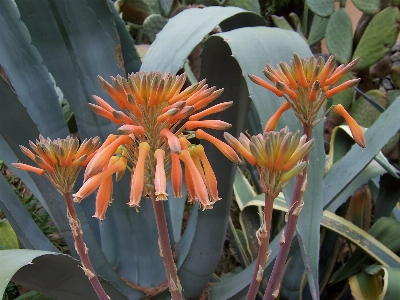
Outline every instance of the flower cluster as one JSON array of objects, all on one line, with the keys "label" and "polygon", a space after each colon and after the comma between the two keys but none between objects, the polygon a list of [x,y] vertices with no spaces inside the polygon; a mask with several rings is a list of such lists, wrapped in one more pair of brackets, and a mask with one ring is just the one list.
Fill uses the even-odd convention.
[{"label": "flower cluster", "polygon": [[306,162],[302,160],[310,151],[314,145],[314,139],[307,141],[307,135],[300,136],[299,130],[294,135],[289,131],[288,126],[277,132],[273,131],[269,131],[251,137],[250,140],[245,134],[241,133],[238,139],[226,132],[224,134],[226,141],[252,165],[256,166],[260,175],[260,184],[263,191],[276,197],[277,195],[290,179],[298,175],[306,166]]},{"label": "flower cluster", "polygon": [[87,165],[97,150],[100,144],[100,139],[97,137],[84,140],[79,146],[79,139],[68,136],[66,139],[58,139],[54,140],[42,138],[41,134],[36,142],[28,141],[33,152],[24,146],[19,146],[22,152],[36,163],[40,167],[35,167],[21,163],[12,163],[15,168],[24,170],[34,172],[40,175],[45,175],[56,189],[62,194],[67,194],[71,192],[75,183],[77,176],[83,167]]},{"label": "flower cluster", "polygon": [[[352,70],[359,60],[357,59],[346,65],[343,64],[335,69],[336,63],[335,56],[332,56],[325,62],[321,56],[316,60],[313,56],[309,59],[300,58],[295,53],[290,65],[282,61],[275,69],[267,63],[263,71],[265,75],[275,86],[256,76],[249,74],[250,79],[257,84],[271,91],[280,97],[284,97],[286,100],[274,115],[270,118],[265,127],[265,131],[269,131],[275,128],[280,117],[286,110],[292,108],[295,114],[302,123],[309,125],[314,126],[322,119],[317,119],[319,111],[326,99],[331,97],[337,93],[344,90],[355,86],[361,79],[355,79],[349,80],[335,87],[333,87],[345,74]],[[339,106],[333,107],[335,111],[343,116],[351,129],[354,139],[361,147],[365,147],[364,137],[361,129],[354,119],[350,116],[346,110]],[[326,112],[330,111],[330,107]]]},{"label": "flower cluster", "polygon": [[100,97],[93,96],[97,104],[89,104],[94,112],[109,119],[120,126],[118,130],[119,136],[110,135],[93,158],[86,168],[84,186],[74,195],[74,200],[79,202],[99,187],[96,204],[96,217],[102,219],[111,200],[111,174],[117,173],[117,180],[127,168],[131,171],[131,183],[129,205],[136,208],[140,206],[142,195],[149,197],[153,192],[157,200],[166,200],[168,196],[166,192],[166,181],[171,178],[174,195],[180,198],[183,177],[180,161],[186,166],[185,178],[188,188],[190,201],[199,201],[203,209],[212,208],[213,203],[219,199],[217,192],[215,175],[201,146],[190,144],[188,135],[211,142],[232,161],[239,162],[238,156],[227,144],[217,139],[199,128],[222,130],[228,129],[231,124],[218,120],[202,120],[203,118],[231,107],[232,102],[225,102],[203,109],[224,92],[213,87],[209,89],[205,79],[182,90],[186,80],[186,74],[177,76],[166,73],[162,75],[158,72],[130,74],[127,79],[120,76],[116,78],[111,77],[112,85],[99,76],[99,82],[116,103],[120,110],[115,109]]}]

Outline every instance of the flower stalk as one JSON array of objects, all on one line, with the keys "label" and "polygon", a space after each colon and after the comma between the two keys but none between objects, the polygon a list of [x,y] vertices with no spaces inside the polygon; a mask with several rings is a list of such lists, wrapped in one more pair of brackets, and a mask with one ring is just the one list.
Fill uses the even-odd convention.
[{"label": "flower stalk", "polygon": [[88,254],[88,249],[85,244],[83,240],[83,233],[81,229],[80,222],[77,216],[72,199],[70,192],[63,195],[67,206],[67,215],[71,229],[75,242],[75,247],[79,256],[81,260],[83,270],[85,274],[88,278],[99,299],[102,300],[106,300],[111,299],[106,293],[101,285],[97,276],[96,276]]},{"label": "flower stalk", "polygon": [[160,255],[163,261],[167,276],[168,283],[171,295],[172,300],[176,300],[183,299],[182,291],[182,287],[179,280],[176,267],[174,262],[173,255],[170,244],[169,233],[168,233],[166,217],[164,209],[163,202],[156,200],[156,195],[152,192],[151,198],[153,205],[159,237]]}]

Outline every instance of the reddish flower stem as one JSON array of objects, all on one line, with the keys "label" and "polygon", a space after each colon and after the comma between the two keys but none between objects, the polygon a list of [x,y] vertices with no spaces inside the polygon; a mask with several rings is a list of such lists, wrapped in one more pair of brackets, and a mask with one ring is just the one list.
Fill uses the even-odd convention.
[{"label": "reddish flower stem", "polygon": [[72,232],[75,242],[75,247],[80,258],[82,264],[82,268],[92,285],[92,286],[100,300],[106,300],[110,299],[104,290],[99,281],[96,275],[88,255],[88,249],[85,244],[83,240],[83,233],[80,227],[80,222],[77,216],[72,199],[70,192],[63,195],[66,202],[67,208],[67,215]]},{"label": "reddish flower stem", "polygon": [[165,213],[162,201],[156,201],[156,197],[153,191],[151,197],[153,204],[157,227],[159,236],[159,240],[160,254],[164,264],[165,269],[167,276],[169,288],[171,294],[172,300],[178,300],[183,299],[182,290],[179,279],[177,274],[177,270],[175,265],[171,248]]},{"label": "reddish flower stem", "polygon": [[[302,198],[305,191],[306,183],[306,177],[308,165],[309,153],[302,159],[308,163],[306,167],[296,178],[291,204],[287,214],[288,218],[286,226],[283,233],[284,235],[284,240],[279,249],[278,253],[264,296],[263,300],[269,300],[277,298],[279,294],[281,280],[293,237],[294,235],[299,214],[299,206],[302,202]],[[312,125],[303,124],[303,133],[307,135],[307,142],[312,138]]]},{"label": "reddish flower stem", "polygon": [[258,235],[260,245],[251,283],[245,300],[252,300],[256,297],[260,284],[262,280],[264,268],[269,259],[267,254],[269,243],[271,224],[273,209],[273,204],[275,196],[269,193],[265,193],[265,203],[263,221],[259,230],[259,237]]}]

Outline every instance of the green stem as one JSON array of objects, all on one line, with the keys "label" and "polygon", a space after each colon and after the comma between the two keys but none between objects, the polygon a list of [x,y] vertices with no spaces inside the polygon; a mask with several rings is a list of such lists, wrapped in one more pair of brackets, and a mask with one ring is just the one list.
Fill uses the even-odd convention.
[{"label": "green stem", "polygon": [[[281,243],[275,263],[264,296],[263,300],[269,300],[277,298],[279,294],[280,284],[286,262],[296,227],[297,222],[301,207],[303,195],[307,184],[306,179],[309,155],[307,154],[303,160],[307,163],[306,167],[296,178],[291,204],[287,214],[288,218],[287,223],[283,232],[284,238],[281,238]],[[307,140],[306,142],[310,140],[312,136],[312,125],[303,124],[303,133],[307,135]]]},{"label": "green stem", "polygon": [[262,280],[264,268],[269,259],[267,253],[269,245],[270,232],[273,209],[273,204],[275,197],[269,193],[265,193],[265,203],[263,221],[260,228],[258,232],[258,237],[260,246],[258,252],[258,254],[251,282],[246,299],[247,300],[252,300],[256,297],[260,284]]},{"label": "green stem", "polygon": [[67,215],[72,232],[75,242],[75,247],[80,258],[82,264],[82,268],[92,285],[92,286],[100,300],[106,300],[110,299],[104,290],[99,281],[96,275],[88,255],[88,249],[85,244],[83,240],[83,233],[80,226],[80,222],[77,216],[72,199],[70,192],[63,195],[66,202],[67,208]]},{"label": "green stem", "polygon": [[154,192],[152,192],[151,195],[156,221],[159,237],[160,254],[164,264],[165,269],[167,276],[169,288],[171,294],[172,300],[178,300],[183,299],[182,290],[179,279],[177,274],[177,270],[175,265],[171,248],[165,213],[162,201],[157,201]]}]

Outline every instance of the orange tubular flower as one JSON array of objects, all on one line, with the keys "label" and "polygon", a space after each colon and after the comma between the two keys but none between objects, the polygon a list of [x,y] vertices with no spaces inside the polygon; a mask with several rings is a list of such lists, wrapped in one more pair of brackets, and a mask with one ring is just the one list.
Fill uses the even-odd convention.
[{"label": "orange tubular flower", "polygon": [[[360,79],[351,79],[335,87],[334,86],[342,77],[353,69],[359,60],[356,59],[346,65],[341,65],[335,70],[336,61],[335,56],[331,56],[325,63],[322,57],[317,60],[313,56],[309,59],[302,59],[295,53],[289,65],[283,62],[277,65],[276,69],[267,64],[263,71],[266,76],[275,86],[254,75],[248,74],[249,78],[257,84],[273,92],[279,97],[284,97],[287,104],[281,106],[277,112],[270,119],[265,127],[265,131],[273,130],[275,127],[283,111],[291,107],[301,123],[312,126],[315,126],[322,118],[317,119],[319,111],[323,105],[326,99],[332,97],[337,93],[353,87],[359,83]],[[362,140],[361,135],[357,143]],[[326,109],[327,113],[330,109]]]},{"label": "orange tubular flower", "polygon": [[64,139],[58,139],[54,140],[46,139],[40,135],[36,143],[29,142],[33,152],[24,146],[20,146],[22,152],[37,163],[40,168],[35,167],[20,163],[14,163],[13,166],[18,169],[34,172],[39,175],[45,175],[56,189],[62,194],[66,194],[71,192],[75,183],[77,177],[82,168],[87,164],[86,158],[92,156],[97,150],[101,140],[97,137],[86,140],[84,140],[79,147],[79,140],[69,136]]},{"label": "orange tubular flower", "polygon": [[[141,72],[131,74],[126,78],[119,76],[115,78],[111,77],[111,83],[107,83],[103,78],[98,77],[100,84],[117,105],[120,110],[115,110],[100,97],[94,96],[95,104],[91,104],[92,110],[120,125],[118,132],[120,136],[116,138],[112,136],[105,143],[89,163],[85,172],[85,185],[93,177],[106,171],[109,167],[105,168],[113,157],[120,157],[121,164],[125,166],[117,171],[119,178],[125,169],[132,171],[131,182],[131,188],[129,205],[135,208],[139,207],[142,196],[150,197],[154,192],[157,200],[166,200],[168,195],[165,190],[166,182],[171,178],[174,195],[179,198],[182,193],[182,167],[179,160],[184,160],[185,168],[188,168],[185,178],[189,192],[189,198],[193,201],[200,200],[202,207],[211,208],[213,203],[207,198],[217,199],[216,183],[207,182],[203,189],[198,181],[199,170],[205,174],[205,180],[214,180],[210,171],[210,167],[204,159],[196,156],[179,155],[189,144],[192,148],[186,137],[200,131],[201,136],[201,128],[208,128],[222,130],[231,127],[228,123],[217,120],[200,120],[201,118],[220,112],[231,106],[232,102],[223,103],[205,108],[222,93],[222,89],[218,90],[214,87],[208,87],[205,79],[182,90],[186,80],[186,74],[175,76],[167,73],[163,75],[158,72]],[[227,145],[213,141],[219,149],[238,162],[237,154]],[[197,173],[192,170],[193,161],[200,158]],[[95,213],[97,217],[104,217],[103,209]],[[196,131],[187,133],[183,130]],[[186,141],[181,143],[180,138]]]}]

